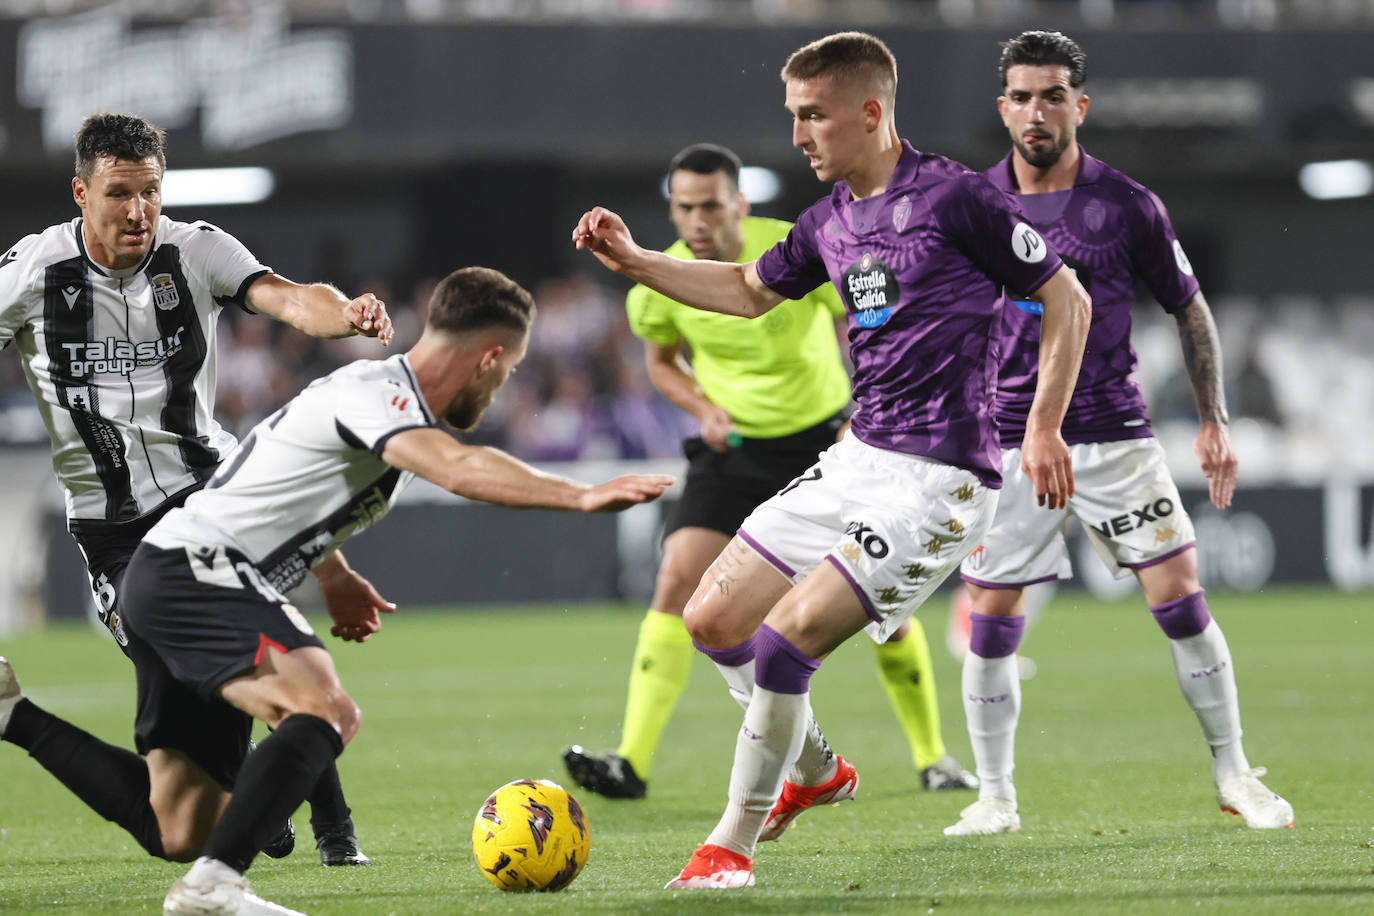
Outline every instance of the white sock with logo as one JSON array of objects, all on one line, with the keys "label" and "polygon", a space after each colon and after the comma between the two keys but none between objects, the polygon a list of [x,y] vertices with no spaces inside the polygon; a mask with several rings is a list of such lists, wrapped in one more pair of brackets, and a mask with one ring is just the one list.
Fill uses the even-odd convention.
[{"label": "white sock with logo", "polygon": [[1177,679],[1185,699],[1197,718],[1205,738],[1212,750],[1214,779],[1219,784],[1228,777],[1250,770],[1241,742],[1242,732],[1234,670],[1227,642],[1218,624],[1212,619],[1201,632],[1193,636],[1168,641]]},{"label": "white sock with logo", "polygon": [[975,759],[977,775],[980,781],[979,799],[1000,798],[1015,802],[1017,797],[1012,778],[1014,766],[1014,741],[1021,703],[1021,689],[1016,654],[993,658],[984,658],[970,651],[964,659],[961,684],[968,731]]},{"label": "white sock with logo", "polygon": [[755,671],[754,661],[752,658],[743,665],[729,665],[719,662],[714,662],[727,684],[731,696],[744,710],[748,710],[752,693],[754,689]]},{"label": "white sock with logo", "polygon": [[781,792],[785,773],[800,752],[810,718],[809,694],[784,694],[755,686],[753,699],[747,710],[738,736],[725,813],[705,842],[721,846],[748,857],[753,856],[758,837],[770,812]]},{"label": "white sock with logo", "polygon": [[[838,766],[833,753],[814,718],[808,715],[807,726],[801,750],[787,777],[792,783],[800,785],[821,785],[833,778]],[[730,666],[715,662],[716,666],[726,681],[733,699],[747,712],[749,708],[755,677],[754,663],[752,659],[743,666]]]}]

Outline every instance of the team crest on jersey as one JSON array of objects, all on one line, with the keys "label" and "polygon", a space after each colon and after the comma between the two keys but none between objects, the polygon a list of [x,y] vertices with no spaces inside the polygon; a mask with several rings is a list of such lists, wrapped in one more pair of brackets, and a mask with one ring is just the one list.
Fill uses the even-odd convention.
[{"label": "team crest on jersey", "polygon": [[307,635],[314,635],[313,629],[307,620],[295,606],[289,603],[284,603],[280,605],[282,611],[295,628]]},{"label": "team crest on jersey", "polygon": [[65,398],[65,404],[72,410],[96,414],[91,386],[64,386],[63,390]]},{"label": "team crest on jersey", "polygon": [[909,196],[904,196],[897,201],[892,210],[892,223],[895,230],[900,233],[904,231],[909,222],[912,211],[912,204]]},{"label": "team crest on jersey", "polygon": [[1106,218],[1106,207],[1099,199],[1093,198],[1083,207],[1082,216],[1085,225],[1091,232],[1098,232],[1103,228]]},{"label": "team crest on jersey", "polygon": [[155,305],[162,310],[170,310],[176,308],[179,304],[179,294],[175,283],[170,273],[163,273],[152,276],[151,283]]},{"label": "team crest on jersey", "polygon": [[870,329],[878,327],[887,322],[899,301],[900,289],[889,267],[870,253],[864,253],[861,258],[844,272],[841,290],[856,324],[861,328]]}]

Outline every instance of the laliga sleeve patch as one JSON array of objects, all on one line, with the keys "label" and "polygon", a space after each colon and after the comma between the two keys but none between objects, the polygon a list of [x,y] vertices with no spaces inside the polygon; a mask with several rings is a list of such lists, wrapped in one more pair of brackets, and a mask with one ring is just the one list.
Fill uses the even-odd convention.
[{"label": "laliga sleeve patch", "polygon": [[1027,263],[1034,264],[1041,262],[1046,256],[1048,249],[1044,240],[1036,230],[1025,222],[1018,222],[1013,230],[1011,241],[1013,250],[1017,258]]},{"label": "laliga sleeve patch", "polygon": [[1176,262],[1179,269],[1184,275],[1193,276],[1194,270],[1179,241],[1175,239],[1172,246]]},{"label": "laliga sleeve patch", "polygon": [[398,390],[382,392],[385,416],[390,420],[399,420],[409,418],[422,418],[422,414],[416,397],[412,392]]}]

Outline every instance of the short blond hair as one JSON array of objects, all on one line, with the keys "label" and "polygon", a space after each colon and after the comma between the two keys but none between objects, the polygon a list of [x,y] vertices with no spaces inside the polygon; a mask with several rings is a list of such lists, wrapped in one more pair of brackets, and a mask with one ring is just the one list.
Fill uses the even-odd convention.
[{"label": "short blond hair", "polygon": [[788,59],[781,72],[783,82],[795,80],[809,80],[829,74],[838,81],[849,84],[862,84],[875,90],[890,103],[895,100],[897,84],[897,65],[895,57],[885,43],[873,35],[855,31],[847,31],[828,35],[797,50]]}]

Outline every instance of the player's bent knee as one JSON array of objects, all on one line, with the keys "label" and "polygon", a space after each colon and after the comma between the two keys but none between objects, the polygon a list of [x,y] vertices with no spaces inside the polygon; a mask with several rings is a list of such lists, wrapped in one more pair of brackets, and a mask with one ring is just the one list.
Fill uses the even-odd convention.
[{"label": "player's bent knee", "polygon": [[318,698],[318,702],[310,704],[310,708],[304,708],[296,711],[318,717],[328,723],[338,732],[343,743],[347,746],[360,728],[362,716],[361,710],[347,694],[341,690],[329,695]]},{"label": "player's bent knee", "polygon": [[161,840],[163,848],[163,857],[170,862],[184,863],[193,862],[200,854],[203,848],[206,837],[198,836],[195,831],[183,829],[176,827],[163,827],[161,831]]},{"label": "player's bent knee", "polygon": [[337,725],[342,741],[345,746],[350,742],[360,729],[362,718],[362,713],[360,707],[345,695],[347,709],[345,714]]},{"label": "player's bent knee", "polygon": [[731,615],[723,612],[723,606],[717,602],[702,602],[694,598],[685,608],[683,618],[685,627],[695,643],[710,649],[730,649],[741,644],[753,635],[753,628],[742,628],[739,621]]}]

